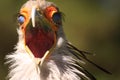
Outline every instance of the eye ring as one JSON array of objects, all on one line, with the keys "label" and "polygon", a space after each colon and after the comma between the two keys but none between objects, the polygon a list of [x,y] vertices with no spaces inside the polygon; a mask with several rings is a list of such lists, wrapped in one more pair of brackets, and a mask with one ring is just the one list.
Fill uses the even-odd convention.
[{"label": "eye ring", "polygon": [[21,25],[25,22],[25,17],[23,15],[19,15],[17,18],[18,23]]}]

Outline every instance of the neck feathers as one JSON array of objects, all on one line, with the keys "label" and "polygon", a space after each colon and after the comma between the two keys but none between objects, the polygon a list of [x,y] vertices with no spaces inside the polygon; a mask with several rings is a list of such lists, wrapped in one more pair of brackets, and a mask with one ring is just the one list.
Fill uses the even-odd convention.
[{"label": "neck feathers", "polygon": [[22,39],[23,41],[23,36],[22,36],[23,34],[19,31],[21,30],[18,30],[19,36],[19,41],[15,49],[17,50],[13,53],[6,56],[7,59],[9,60],[6,62],[10,64],[10,71],[8,76],[9,80],[80,80],[80,78],[76,73],[83,75],[84,75],[84,74],[80,72],[80,71],[73,67],[73,65],[77,65],[75,63],[75,61],[71,56],[67,55],[69,52],[70,51],[64,51],[66,50],[64,45],[60,45],[65,43],[64,39],[61,37],[59,37],[56,49],[55,49],[51,55],[48,60],[45,60],[42,66],[36,64],[34,59],[31,58],[29,54],[28,54],[24,48],[23,42]]}]

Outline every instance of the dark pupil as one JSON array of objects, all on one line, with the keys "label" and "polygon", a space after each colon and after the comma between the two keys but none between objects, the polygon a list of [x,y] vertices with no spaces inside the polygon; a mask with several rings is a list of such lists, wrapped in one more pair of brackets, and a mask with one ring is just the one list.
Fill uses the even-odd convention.
[{"label": "dark pupil", "polygon": [[61,24],[61,14],[58,12],[57,12],[53,14],[52,19],[55,24]]},{"label": "dark pupil", "polygon": [[20,15],[17,20],[19,20],[17,21],[21,24],[23,24],[25,20],[24,16]]}]

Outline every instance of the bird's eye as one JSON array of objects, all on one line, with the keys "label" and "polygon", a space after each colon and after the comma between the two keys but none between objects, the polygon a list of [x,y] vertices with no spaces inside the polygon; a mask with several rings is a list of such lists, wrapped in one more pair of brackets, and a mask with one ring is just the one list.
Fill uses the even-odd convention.
[{"label": "bird's eye", "polygon": [[61,14],[58,9],[58,8],[54,6],[50,6],[46,8],[44,12],[45,15],[48,20],[56,24],[60,24],[61,22]]},{"label": "bird's eye", "polygon": [[22,15],[18,16],[17,20],[20,25],[24,23],[25,19],[26,18]]},{"label": "bird's eye", "polygon": [[55,24],[61,24],[61,13],[59,12],[57,12],[52,15],[52,19]]}]

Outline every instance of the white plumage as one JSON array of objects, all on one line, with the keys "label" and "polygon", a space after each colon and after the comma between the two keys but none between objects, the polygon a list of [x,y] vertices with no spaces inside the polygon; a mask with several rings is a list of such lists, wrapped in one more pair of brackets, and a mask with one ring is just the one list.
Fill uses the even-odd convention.
[{"label": "white plumage", "polygon": [[[78,73],[84,76],[86,76],[86,75],[78,70],[72,66],[70,65],[74,65],[78,66],[75,64],[75,60],[72,56],[68,55],[69,51],[67,51],[66,47],[62,45],[56,48],[53,53],[47,61],[46,59],[41,67],[38,66],[41,66],[36,63],[35,62],[35,58],[30,56],[31,55],[27,54],[26,50],[24,48],[23,42],[21,38],[23,38],[23,35],[19,29],[18,31],[19,37],[19,41],[15,49],[16,51],[13,53],[6,56],[6,57],[8,60],[7,64],[8,63],[12,64],[10,66],[10,72],[8,76],[9,78],[9,80],[80,80],[80,77],[75,73]],[[63,41],[61,41],[62,40],[60,36],[60,39],[59,38],[58,41],[60,40],[60,42],[59,44],[63,44]]]}]

